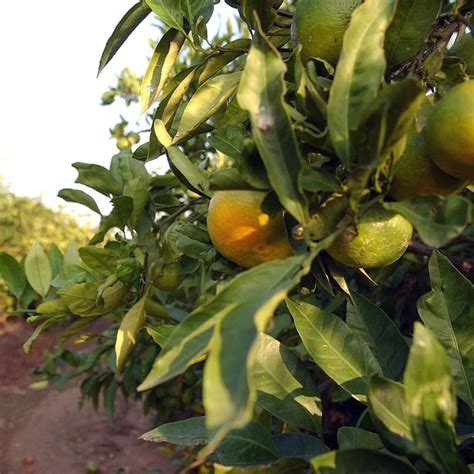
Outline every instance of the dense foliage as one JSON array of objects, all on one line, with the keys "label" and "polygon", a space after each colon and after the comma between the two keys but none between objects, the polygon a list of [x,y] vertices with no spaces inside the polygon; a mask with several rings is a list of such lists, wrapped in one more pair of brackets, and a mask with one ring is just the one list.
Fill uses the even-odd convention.
[{"label": "dense foliage", "polygon": [[[44,327],[68,322],[63,339],[98,337],[97,350],[86,361],[60,347],[52,356],[87,372],[82,394],[97,403],[102,392],[110,415],[118,388],[126,394],[144,393],[147,407],[172,407],[159,420],[180,417],[145,434],[143,439],[189,447],[194,468],[204,463],[223,473],[221,465],[247,467],[245,472],[316,473],[467,473],[474,462],[471,445],[474,434],[474,295],[470,254],[473,245],[472,194],[465,181],[451,195],[416,193],[404,200],[394,200],[390,189],[410,133],[422,133],[439,100],[470,79],[473,48],[459,48],[460,41],[472,41],[466,32],[474,5],[471,1],[368,0],[351,5],[338,62],[302,56],[301,46],[291,40],[292,17],[298,2],[226,0],[227,8],[239,13],[241,27],[219,38],[208,39],[206,25],[213,15],[214,0],[145,0],[129,9],[106,45],[99,67],[103,69],[137,25],[154,11],[164,26],[141,83],[140,100],[150,126],[147,141],[134,149],[130,139],[112,159],[109,168],[77,162],[78,182],[111,198],[112,212],[102,216],[99,230],[72,261],[54,261],[37,245],[30,250],[23,266],[2,262],[14,295],[25,281],[43,298],[33,319],[40,323],[26,350]],[[229,190],[251,190],[266,193],[257,215],[263,223],[283,214],[293,255],[243,269],[217,252],[207,219],[208,203]],[[59,195],[101,214],[92,196],[68,187]],[[144,163],[166,156],[170,171],[160,174],[150,173]],[[91,323],[108,321],[103,334],[83,334]],[[239,226],[238,212],[221,216],[240,233]],[[121,95],[119,86],[102,101],[108,103]],[[38,372],[61,379],[57,373],[46,365]],[[130,137],[120,128],[115,138]]]},{"label": "dense foliage", "polygon": [[[5,253],[19,261],[26,255],[33,242],[37,242],[45,248],[51,248],[51,252],[64,251],[71,245],[77,247],[85,245],[90,235],[90,229],[86,226],[81,226],[73,217],[62,211],[53,211],[46,206],[38,199],[17,196],[4,185],[0,184],[0,259],[2,263],[6,258]],[[4,284],[0,278],[0,311],[10,308],[14,302],[11,299]],[[25,308],[30,304],[35,295],[32,291],[25,286],[23,300],[19,306]]]}]

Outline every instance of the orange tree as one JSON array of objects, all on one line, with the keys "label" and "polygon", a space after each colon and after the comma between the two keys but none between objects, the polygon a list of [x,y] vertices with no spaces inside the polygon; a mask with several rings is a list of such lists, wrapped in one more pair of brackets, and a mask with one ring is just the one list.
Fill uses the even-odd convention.
[{"label": "orange tree", "polygon": [[[30,251],[24,276],[43,298],[34,320],[41,322],[32,339],[44,328],[62,321],[69,322],[62,341],[101,317],[112,322],[98,343],[109,370],[88,378],[82,390],[97,402],[101,390],[109,408],[119,387],[145,394],[148,405],[164,400],[157,391],[164,386],[184,409],[184,419],[164,423],[142,436],[146,440],[190,447],[186,470],[204,464],[217,472],[416,473],[467,473],[474,462],[472,451],[474,392],[474,292],[468,277],[472,274],[472,197],[467,176],[457,166],[460,140],[463,170],[472,168],[473,93],[458,101],[459,88],[472,90],[472,49],[466,48],[473,1],[395,0],[340,1],[226,0],[226,8],[238,11],[242,31],[217,40],[208,39],[206,25],[213,16],[214,0],[145,0],[134,5],[115,28],[99,62],[101,71],[137,25],[154,11],[164,26],[141,84],[140,101],[150,123],[147,142],[133,149],[130,139],[108,168],[77,162],[78,182],[110,197],[113,207],[88,245],[79,249],[79,260],[58,279],[40,248]],[[416,174],[410,194],[397,201],[391,187],[395,179],[410,179],[410,165]],[[91,195],[66,188],[60,196],[99,211]],[[150,174],[143,163],[165,156],[170,169],[165,174]],[[421,136],[414,165],[407,164],[406,145],[415,133]],[[329,6],[323,28],[314,28],[307,18]],[[426,187],[416,163],[421,161],[428,174]],[[189,387],[200,390],[197,399],[190,397]],[[450,111],[443,124],[443,109]]]}]

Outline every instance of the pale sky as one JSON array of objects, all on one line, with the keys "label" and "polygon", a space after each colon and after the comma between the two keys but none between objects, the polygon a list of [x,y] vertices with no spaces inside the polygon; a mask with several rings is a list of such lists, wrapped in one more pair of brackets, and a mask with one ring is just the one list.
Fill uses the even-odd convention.
[{"label": "pale sky", "polygon": [[[117,74],[125,67],[131,67],[139,76],[145,71],[151,50],[147,40],[158,32],[152,25],[152,15],[136,30],[97,79],[97,68],[104,45],[123,14],[134,4],[136,0],[84,0],[77,2],[24,0],[20,1],[0,2],[0,58],[2,66],[0,76],[0,176],[15,194],[41,198],[44,203],[52,207],[66,204],[55,196],[61,187],[82,188],[74,183],[77,173],[70,164],[77,161],[88,162],[109,166],[111,156],[117,152],[114,140],[110,140],[109,127],[117,123],[121,112],[132,125],[140,116],[138,105],[127,110],[117,103],[107,107],[100,106],[100,99],[107,86],[115,84]],[[67,205],[70,212],[87,212],[81,205]],[[106,210],[107,202],[99,198],[99,206]],[[220,4],[219,11],[230,11],[229,7]],[[218,27],[219,21],[216,17],[212,29]],[[147,142],[144,134],[141,143]],[[90,192],[96,198],[98,193]]]}]

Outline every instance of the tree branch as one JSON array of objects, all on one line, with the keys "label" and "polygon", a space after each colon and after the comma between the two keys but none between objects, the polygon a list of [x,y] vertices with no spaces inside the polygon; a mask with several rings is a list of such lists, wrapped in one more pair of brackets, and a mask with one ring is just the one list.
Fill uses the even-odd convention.
[{"label": "tree branch", "polygon": [[[474,262],[457,258],[443,252],[441,252],[444,256],[448,258],[460,271],[468,275],[474,274]],[[419,242],[411,241],[409,245],[407,250],[415,254],[423,256],[430,257],[435,248],[427,246]]]}]

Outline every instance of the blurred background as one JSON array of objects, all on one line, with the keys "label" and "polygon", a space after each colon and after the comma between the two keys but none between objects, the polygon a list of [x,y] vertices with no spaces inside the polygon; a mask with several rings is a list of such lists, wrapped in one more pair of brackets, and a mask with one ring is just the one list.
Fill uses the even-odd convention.
[{"label": "blurred background", "polygon": [[[79,4],[50,0],[46,4],[32,0],[21,2],[4,2],[0,8],[0,54],[4,67],[0,79],[2,98],[0,110],[0,182],[4,192],[6,188],[16,195],[37,198],[45,205],[54,209],[63,208],[82,223],[97,224],[97,215],[85,213],[83,206],[66,203],[56,195],[61,187],[81,187],[73,184],[77,174],[70,164],[79,161],[109,166],[111,156],[118,152],[117,141],[121,134],[146,128],[138,103],[116,100],[108,106],[103,105],[113,100],[113,92],[106,93],[111,88],[127,89],[132,96],[139,93],[139,79],[145,71],[152,51],[150,40],[159,38],[160,32],[156,21],[151,16],[138,27],[98,78],[97,73],[100,56],[108,38],[123,15],[135,2],[128,0],[85,0]],[[227,21],[231,9],[223,4],[216,6],[217,13],[209,26],[210,37],[217,32],[221,23]],[[108,212],[108,202],[102,195],[95,193],[102,211]],[[152,171],[161,164],[153,161],[149,166]]]}]

